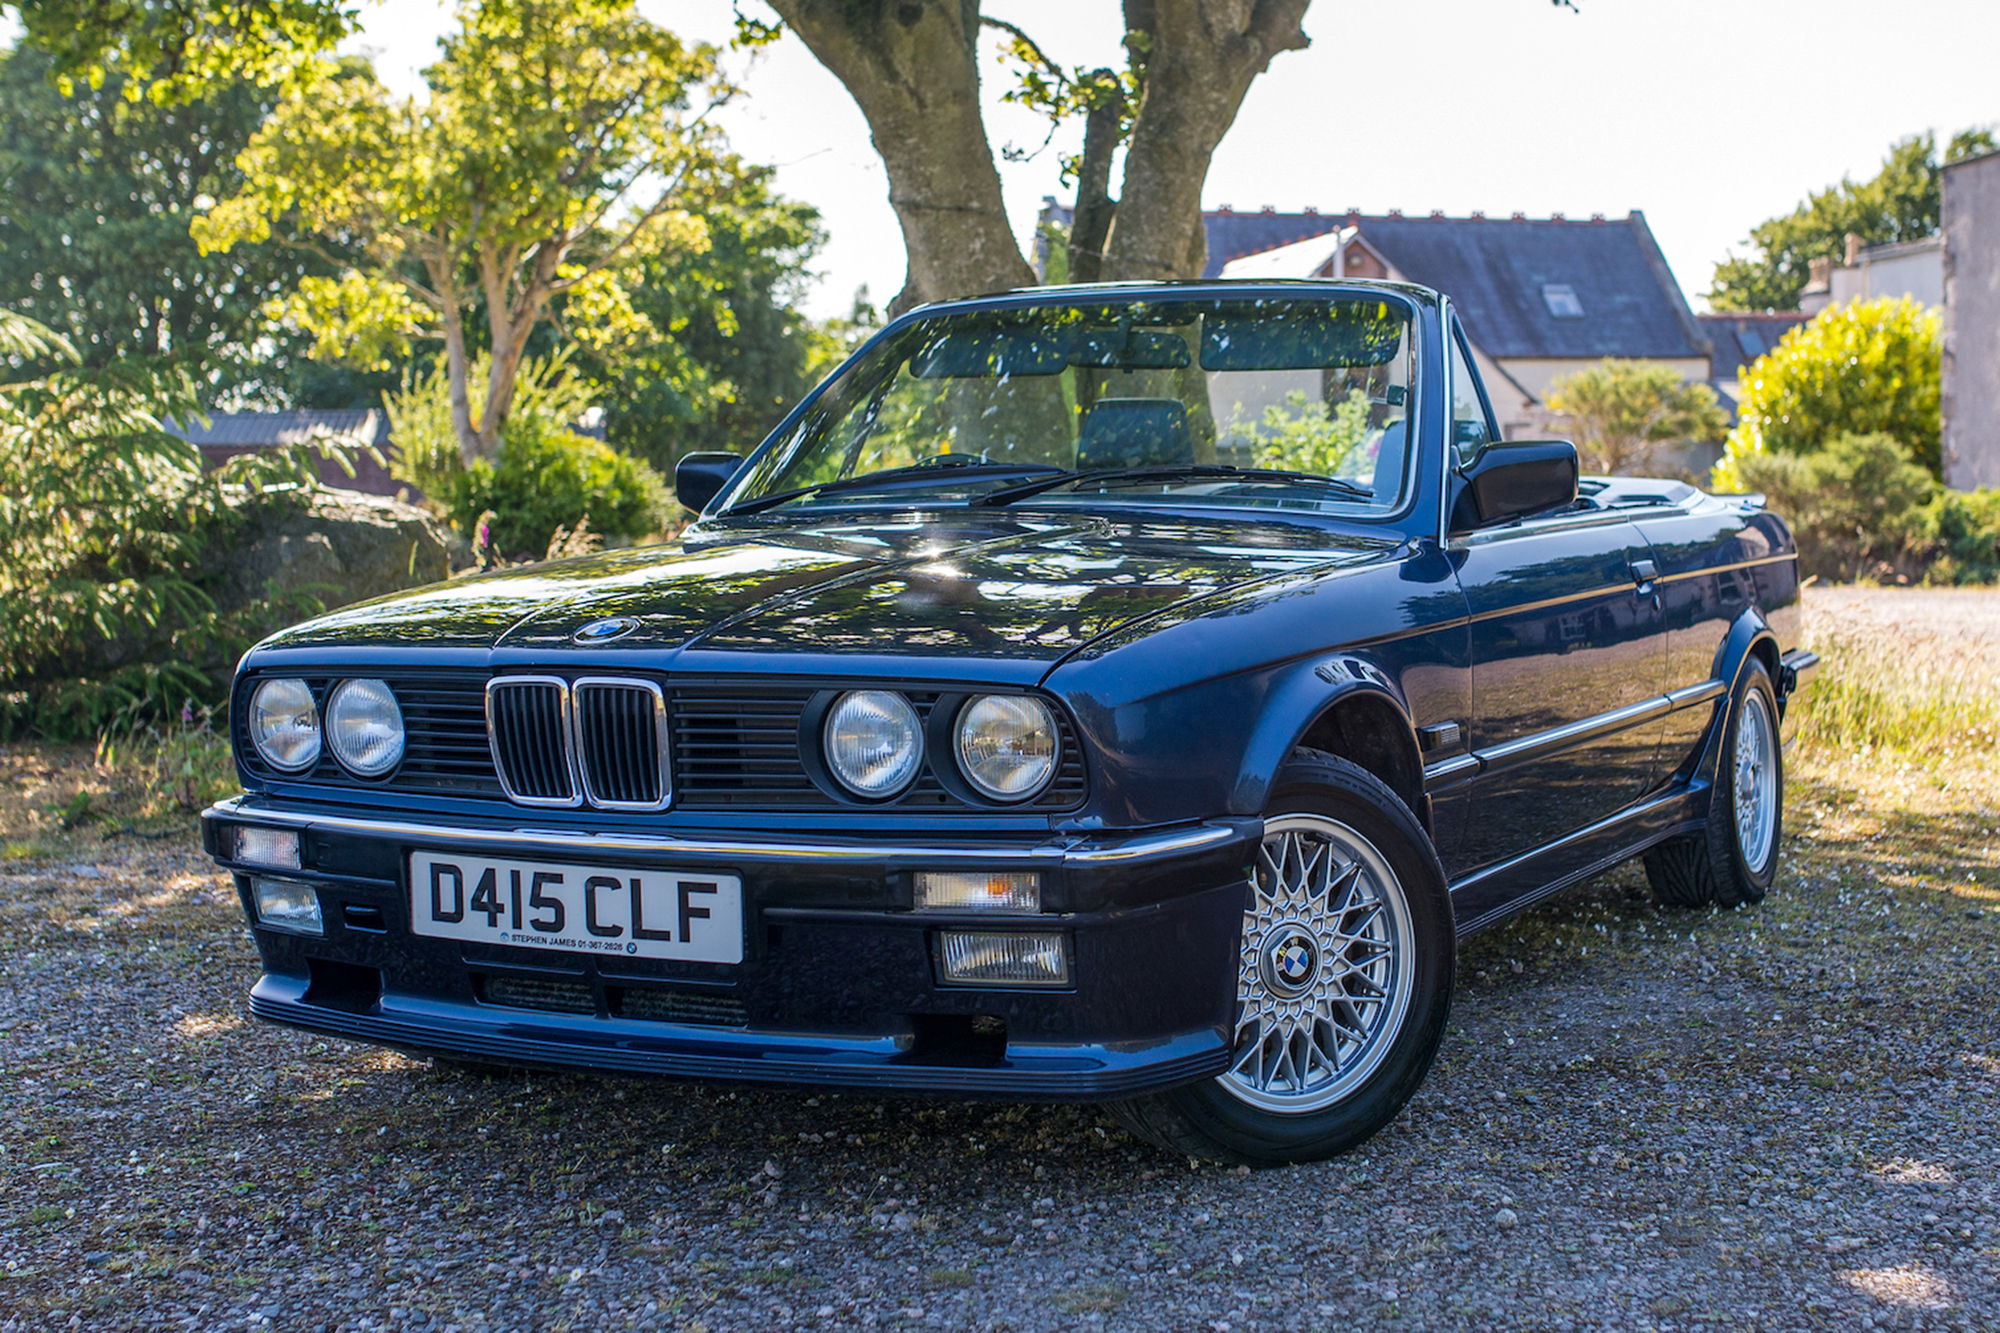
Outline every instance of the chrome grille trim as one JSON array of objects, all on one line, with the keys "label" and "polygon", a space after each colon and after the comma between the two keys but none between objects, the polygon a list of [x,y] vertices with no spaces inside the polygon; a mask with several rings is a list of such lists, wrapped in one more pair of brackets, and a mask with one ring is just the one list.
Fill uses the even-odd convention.
[{"label": "chrome grille trim", "polygon": [[486,711],[490,752],[501,786],[509,800],[525,806],[566,808],[581,805],[582,797],[572,750],[573,725],[570,686],[564,678],[547,676],[504,676],[491,679],[486,686]]},{"label": "chrome grille trim", "polygon": [[[575,764],[588,804],[605,810],[650,812],[665,809],[671,802],[672,790],[666,698],[660,685],[648,680],[628,677],[579,677],[570,686],[572,732],[575,744]],[[645,717],[635,716],[633,702],[641,703]]]}]

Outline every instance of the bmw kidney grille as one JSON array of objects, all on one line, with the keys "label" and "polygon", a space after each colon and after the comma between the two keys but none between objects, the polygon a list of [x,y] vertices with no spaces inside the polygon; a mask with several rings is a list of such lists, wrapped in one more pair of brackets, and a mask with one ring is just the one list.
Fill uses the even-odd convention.
[{"label": "bmw kidney grille", "polygon": [[627,678],[584,678],[571,682],[557,677],[517,677],[494,678],[487,687],[487,716],[492,758],[506,795],[516,803],[541,806],[576,806],[586,801],[601,809],[646,811],[664,809],[670,798],[666,702],[661,688],[652,682]]}]

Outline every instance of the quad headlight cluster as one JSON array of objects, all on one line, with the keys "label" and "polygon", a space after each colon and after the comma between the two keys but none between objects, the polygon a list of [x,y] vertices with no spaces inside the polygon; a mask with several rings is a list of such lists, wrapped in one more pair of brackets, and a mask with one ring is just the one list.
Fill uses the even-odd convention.
[{"label": "quad headlight cluster", "polygon": [[311,770],[326,744],[344,769],[362,778],[380,778],[395,769],[404,755],[407,733],[401,709],[391,688],[382,680],[360,678],[341,681],[329,695],[323,720],[308,683],[295,678],[272,678],[260,682],[251,696],[247,719],[250,739],[263,760],[282,773],[295,774]]},{"label": "quad headlight cluster", "polygon": [[[994,694],[973,697],[959,709],[950,734],[957,775],[973,790],[993,801],[1011,803],[1028,800],[1046,788],[1056,772],[1059,747],[1057,721],[1048,705],[1031,696]],[[869,689],[844,693],[827,710],[823,733],[823,752],[827,770],[847,791],[865,799],[888,799],[908,789],[923,768],[926,729],[906,697],[893,691]]]}]

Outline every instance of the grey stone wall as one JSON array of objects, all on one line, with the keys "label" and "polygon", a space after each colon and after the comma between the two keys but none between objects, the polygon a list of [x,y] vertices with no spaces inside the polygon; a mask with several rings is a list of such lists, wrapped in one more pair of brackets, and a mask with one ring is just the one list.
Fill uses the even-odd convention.
[{"label": "grey stone wall", "polygon": [[1944,234],[1943,460],[1946,484],[1961,490],[2000,485],[2000,152],[1952,164],[1943,173],[1942,219]]}]

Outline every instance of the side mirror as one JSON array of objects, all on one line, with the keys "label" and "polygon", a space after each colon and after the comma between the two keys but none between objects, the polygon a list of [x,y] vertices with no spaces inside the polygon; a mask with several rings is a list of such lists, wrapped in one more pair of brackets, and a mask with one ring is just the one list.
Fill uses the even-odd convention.
[{"label": "side mirror", "polygon": [[1579,462],[1575,445],[1564,440],[1492,442],[1463,473],[1453,507],[1451,526],[1454,531],[1464,531],[1569,505],[1578,498]]},{"label": "side mirror", "polygon": [[674,483],[677,498],[684,507],[697,514],[703,512],[711,501],[727,486],[743,462],[742,455],[726,452],[695,452],[683,456],[675,466]]}]

